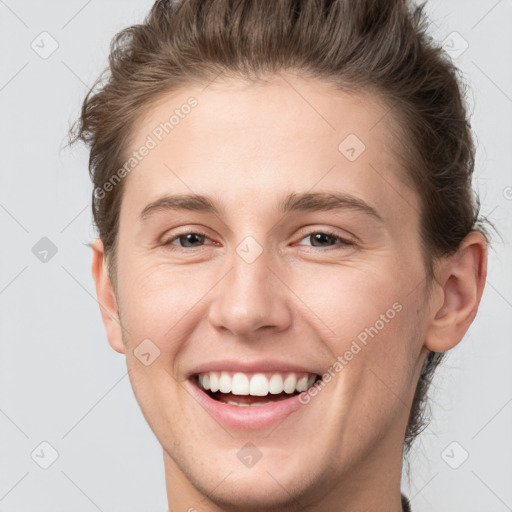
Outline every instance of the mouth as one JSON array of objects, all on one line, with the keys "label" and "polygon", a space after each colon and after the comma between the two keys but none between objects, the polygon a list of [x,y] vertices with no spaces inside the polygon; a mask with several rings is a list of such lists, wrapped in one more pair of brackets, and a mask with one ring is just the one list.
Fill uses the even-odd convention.
[{"label": "mouth", "polygon": [[307,391],[321,379],[321,375],[310,373],[286,372],[251,373],[227,371],[210,371],[192,375],[191,379],[197,388],[214,400],[231,406],[242,407],[269,406],[292,398]]}]

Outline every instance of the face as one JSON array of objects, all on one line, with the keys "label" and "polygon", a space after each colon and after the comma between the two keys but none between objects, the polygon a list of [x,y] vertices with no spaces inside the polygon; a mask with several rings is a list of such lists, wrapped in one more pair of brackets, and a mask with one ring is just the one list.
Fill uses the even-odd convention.
[{"label": "face", "polygon": [[[262,85],[233,80],[173,92],[154,105],[135,127],[129,152],[153,146],[125,179],[117,245],[116,296],[121,326],[112,327],[108,338],[115,349],[126,354],[132,387],[143,413],[164,450],[166,472],[190,507],[206,502],[227,509],[236,505],[284,511],[287,503],[328,504],[342,491],[346,503],[363,480],[385,488],[387,480],[399,478],[404,435],[415,386],[426,353],[423,345],[428,306],[419,237],[419,200],[417,194],[403,183],[404,172],[396,157],[393,121],[386,106],[370,94],[341,92],[325,83],[290,76],[274,77]],[[177,108],[179,113],[169,134],[160,127]],[[193,108],[183,108],[190,96],[196,98]],[[390,471],[376,471],[386,461]]]}]

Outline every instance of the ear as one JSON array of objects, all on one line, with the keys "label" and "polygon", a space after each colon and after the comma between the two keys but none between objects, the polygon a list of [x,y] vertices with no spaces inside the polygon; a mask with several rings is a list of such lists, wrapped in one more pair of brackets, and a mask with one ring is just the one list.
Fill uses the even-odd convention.
[{"label": "ear", "polygon": [[101,239],[95,239],[91,245],[93,251],[92,264],[92,273],[95,284],[97,297],[103,322],[109,343],[114,350],[120,353],[124,353],[125,349],[122,336],[122,330],[119,317],[117,304],[113,285],[108,274],[103,245]]},{"label": "ear", "polygon": [[425,347],[431,351],[440,352],[451,349],[461,341],[475,317],[479,306],[485,283],[487,272],[487,240],[480,231],[472,231],[464,238],[455,254],[441,261],[437,269],[436,282],[433,286],[438,288],[431,296],[436,298],[433,303],[432,313],[425,340]]}]

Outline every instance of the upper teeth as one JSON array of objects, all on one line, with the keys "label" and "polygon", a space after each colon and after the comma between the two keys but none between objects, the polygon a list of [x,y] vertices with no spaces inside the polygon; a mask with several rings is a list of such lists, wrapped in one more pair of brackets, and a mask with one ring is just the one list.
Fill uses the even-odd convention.
[{"label": "upper teeth", "polygon": [[316,379],[316,375],[308,373],[304,374],[288,373],[263,374],[263,373],[248,374],[240,372],[230,372],[224,371],[220,372],[212,371],[198,374],[198,379],[199,385],[205,390],[217,391],[239,395],[265,396],[269,394],[278,394],[284,392],[288,394],[305,391],[313,385]]}]

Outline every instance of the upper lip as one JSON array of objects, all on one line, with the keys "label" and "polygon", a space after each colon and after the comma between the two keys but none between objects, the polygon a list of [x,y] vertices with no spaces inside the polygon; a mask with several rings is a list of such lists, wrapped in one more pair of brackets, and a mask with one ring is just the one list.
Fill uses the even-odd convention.
[{"label": "upper lip", "polygon": [[263,373],[267,372],[284,373],[300,373],[321,374],[314,369],[298,364],[292,364],[288,361],[270,360],[240,361],[229,359],[217,360],[203,363],[195,367],[188,373],[187,377],[189,378],[194,375],[214,371],[229,371],[247,373]]}]

